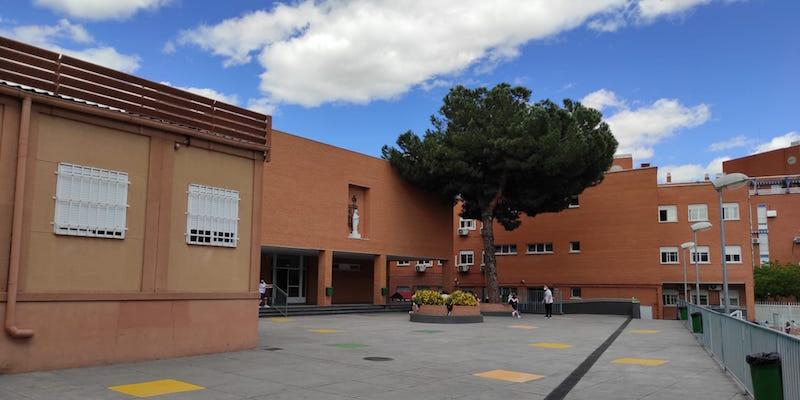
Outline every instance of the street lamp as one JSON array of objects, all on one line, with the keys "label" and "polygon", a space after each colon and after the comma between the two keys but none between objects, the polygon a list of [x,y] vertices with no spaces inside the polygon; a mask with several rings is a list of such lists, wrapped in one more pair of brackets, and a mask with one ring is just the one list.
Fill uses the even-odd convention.
[{"label": "street lamp", "polygon": [[695,266],[696,280],[696,300],[695,304],[700,307],[700,286],[699,263],[699,255],[697,249],[697,232],[702,231],[709,230],[712,226],[711,222],[704,221],[702,222],[698,222],[690,225],[693,235],[694,262]]},{"label": "street lamp", "polygon": [[681,257],[683,260],[683,266],[684,288],[684,301],[689,301],[688,291],[687,274],[686,256],[684,255],[689,253],[688,249],[695,246],[695,242],[685,242],[680,245],[682,249],[686,250],[686,253],[681,255]]},{"label": "street lamp", "polygon": [[725,254],[725,236],[723,212],[723,201],[722,192],[726,189],[734,189],[745,185],[750,180],[747,175],[741,173],[723,174],[712,182],[714,189],[718,192],[720,227],[720,239],[722,267],[724,300],[723,307],[725,314],[730,314],[730,305],[728,285],[727,264]]}]

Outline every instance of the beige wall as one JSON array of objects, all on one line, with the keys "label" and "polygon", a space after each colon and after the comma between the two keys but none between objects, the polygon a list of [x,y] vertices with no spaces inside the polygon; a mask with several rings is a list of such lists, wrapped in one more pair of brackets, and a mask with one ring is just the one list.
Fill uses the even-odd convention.
[{"label": "beige wall", "polygon": [[[32,135],[36,140],[32,147],[35,152],[35,163],[28,184],[34,194],[26,201],[31,215],[21,283],[22,290],[32,292],[95,291],[138,291],[141,279],[149,150],[149,138],[90,124],[38,113],[32,113]],[[127,172],[130,180],[128,196],[127,224],[128,230],[123,240],[98,238],[73,237],[54,234],[53,229],[57,169],[60,162]]]},{"label": "beige wall", "polygon": [[[170,266],[167,279],[167,288],[171,291],[219,291],[238,292],[247,291],[250,278],[250,248],[253,196],[253,161],[203,149],[186,147],[175,152],[171,223],[169,262]],[[186,194],[189,184],[199,184],[240,191],[238,235],[240,239],[237,248],[227,248],[186,244],[186,214],[188,202]]]}]

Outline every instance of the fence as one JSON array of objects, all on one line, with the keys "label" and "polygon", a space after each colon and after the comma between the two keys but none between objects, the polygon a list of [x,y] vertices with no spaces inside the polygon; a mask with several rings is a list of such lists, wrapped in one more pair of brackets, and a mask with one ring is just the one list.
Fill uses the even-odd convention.
[{"label": "fence", "polygon": [[782,328],[786,321],[796,321],[800,324],[800,304],[796,303],[780,302],[755,302],[755,319],[760,322],[767,321],[773,326],[777,328]]},{"label": "fence", "polygon": [[[544,293],[543,289],[537,289],[529,288],[524,302],[520,302],[519,307],[520,312],[527,313],[538,313],[545,314]],[[563,299],[561,291],[557,291],[553,294],[554,298],[552,313],[555,314],[563,314]]]},{"label": "fence", "polygon": [[[784,400],[800,399],[800,339],[764,327],[695,305],[682,303],[688,306],[689,313],[700,312],[702,317],[703,333],[696,335],[698,340],[718,363],[725,369],[752,395],[753,389],[749,366],[745,359],[746,355],[763,352],[778,352],[781,356],[783,380]],[[691,317],[686,322],[687,329],[692,330]]]}]

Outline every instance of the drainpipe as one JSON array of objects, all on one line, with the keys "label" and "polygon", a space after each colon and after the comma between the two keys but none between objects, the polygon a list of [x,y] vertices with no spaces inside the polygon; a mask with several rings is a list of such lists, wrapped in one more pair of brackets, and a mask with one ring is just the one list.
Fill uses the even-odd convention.
[{"label": "drainpipe", "polygon": [[11,338],[31,338],[34,334],[33,330],[16,327],[16,303],[18,288],[18,281],[21,246],[22,222],[25,186],[31,111],[31,96],[23,97],[20,121],[14,199],[13,217],[10,256],[7,286],[7,295],[5,315],[5,330]]}]

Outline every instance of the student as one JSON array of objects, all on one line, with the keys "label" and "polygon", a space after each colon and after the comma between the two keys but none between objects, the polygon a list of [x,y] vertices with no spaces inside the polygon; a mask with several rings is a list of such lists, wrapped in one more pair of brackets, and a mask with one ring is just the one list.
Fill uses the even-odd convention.
[{"label": "student", "polygon": [[518,306],[519,300],[517,297],[516,293],[512,293],[508,300],[509,304],[511,305],[513,310],[512,313],[512,317],[521,318],[521,315],[518,309]]},{"label": "student", "polygon": [[544,289],[544,296],[543,301],[545,305],[546,316],[544,317],[549,320],[552,316],[552,312],[553,296],[551,291],[545,284]]},{"label": "student", "polygon": [[791,334],[792,326],[791,322],[787,321],[785,324],[784,331],[786,334]]},{"label": "student", "polygon": [[267,283],[262,279],[259,284],[259,289],[258,287],[260,297],[260,301],[259,306],[261,307],[265,306],[266,299],[266,295]]}]

